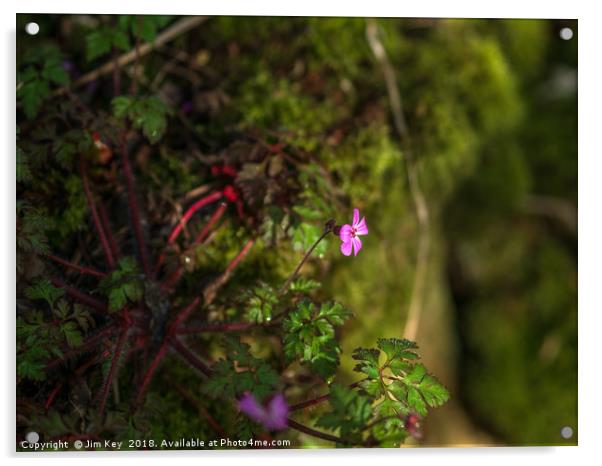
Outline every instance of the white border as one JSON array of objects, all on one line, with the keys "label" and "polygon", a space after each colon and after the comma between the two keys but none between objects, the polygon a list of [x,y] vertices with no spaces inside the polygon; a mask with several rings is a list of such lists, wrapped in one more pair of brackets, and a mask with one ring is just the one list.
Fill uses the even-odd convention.
[{"label": "white border", "polygon": [[59,0],[45,1],[22,0],[12,5],[2,2],[3,50],[5,54],[4,72],[0,73],[3,106],[0,127],[5,149],[0,157],[3,179],[1,199],[3,226],[0,230],[3,246],[1,292],[5,305],[2,309],[2,339],[4,376],[0,385],[2,402],[0,430],[0,448],[10,464],[16,461],[14,453],[14,318],[15,280],[14,229],[15,77],[14,73],[15,53],[15,12],[63,13],[138,13],[262,15],[478,17],[578,18],[579,64],[579,245],[579,447],[549,448],[441,449],[427,449],[395,451],[377,450],[333,451],[260,451],[135,453],[52,454],[35,457],[21,455],[21,464],[28,464],[39,459],[49,464],[83,460],[88,464],[105,464],[108,458],[155,464],[171,461],[187,464],[211,463],[250,463],[298,465],[310,462],[320,464],[365,464],[373,461],[390,462],[481,465],[486,461],[489,466],[528,461],[549,464],[588,464],[601,457],[596,447],[599,442],[601,412],[600,407],[600,353],[601,306],[597,272],[602,260],[600,252],[602,231],[598,218],[601,210],[597,201],[602,198],[601,186],[600,113],[602,106],[600,91],[602,76],[599,57],[601,41],[600,17],[591,1],[544,1],[508,0],[501,2],[459,0],[417,1],[374,0],[355,2],[306,0],[296,3],[271,0],[222,1],[178,0],[160,1],[150,4],[150,0],[106,0],[95,2]]}]

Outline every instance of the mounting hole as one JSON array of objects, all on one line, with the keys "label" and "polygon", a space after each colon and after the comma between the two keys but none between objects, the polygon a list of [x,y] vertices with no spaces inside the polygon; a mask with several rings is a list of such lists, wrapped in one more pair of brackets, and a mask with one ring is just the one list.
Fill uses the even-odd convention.
[{"label": "mounting hole", "polygon": [[560,38],[564,40],[568,40],[572,39],[573,35],[573,31],[572,29],[568,27],[563,27],[559,32]]},{"label": "mounting hole", "polygon": [[25,437],[26,441],[30,444],[37,444],[40,439],[40,437],[38,433],[34,431],[30,431],[32,432],[28,432]]},{"label": "mounting hole", "polygon": [[568,439],[572,438],[573,434],[573,430],[570,426],[566,426],[562,428],[560,433],[561,435],[564,439]]},{"label": "mounting hole", "polygon": [[35,35],[39,33],[40,28],[38,24],[34,22],[31,22],[26,24],[25,29],[26,33],[30,35]]}]

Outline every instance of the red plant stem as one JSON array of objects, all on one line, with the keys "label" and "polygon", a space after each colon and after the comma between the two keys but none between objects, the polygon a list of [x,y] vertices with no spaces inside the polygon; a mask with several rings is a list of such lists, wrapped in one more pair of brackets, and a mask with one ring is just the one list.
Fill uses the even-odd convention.
[{"label": "red plant stem", "polygon": [[88,305],[92,308],[97,310],[104,314],[108,313],[106,304],[88,295],[65,283],[61,280],[55,277],[50,279],[53,285],[60,288],[64,289],[67,294],[84,304]]},{"label": "red plant stem", "polygon": [[63,351],[63,356],[55,359],[47,364],[46,369],[47,370],[51,369],[62,362],[67,358],[73,355],[84,352],[99,344],[103,340],[111,335],[116,329],[116,324],[114,323],[107,326],[103,329],[95,334],[87,338],[80,346],[71,349],[67,351]]},{"label": "red plant stem", "polygon": [[203,297],[206,305],[210,304],[214,298],[218,289],[226,283],[233,271],[247,253],[256,240],[252,239],[247,242],[243,248],[222,274],[205,289],[202,297],[198,296],[190,303],[178,313],[170,326],[164,339],[159,349],[144,376],[140,387],[134,401],[135,406],[139,406],[143,398],[145,392],[153,376],[159,365],[166,355],[170,345],[175,348],[178,347],[181,354],[183,345],[179,345],[175,339],[175,335],[178,327],[187,319],[200,303]]},{"label": "red plant stem", "polygon": [[114,257],[118,260],[120,256],[120,252],[112,231],[106,210],[104,205],[101,200],[99,203],[99,212],[102,225],[106,233],[109,244]]},{"label": "red plant stem", "polygon": [[64,381],[60,381],[57,385],[51,392],[44,405],[44,408],[46,412],[48,411],[52,404],[53,404],[54,400],[64,385],[65,383]]},{"label": "red plant stem", "polygon": [[217,433],[223,438],[227,438],[228,436],[224,429],[221,426],[209,412],[193,395],[190,391],[178,384],[176,384],[175,387],[182,397],[187,400],[190,404],[196,408],[199,412],[209,423],[216,433]]},{"label": "red plant stem", "polygon": [[128,193],[128,199],[134,232],[144,272],[148,278],[152,278],[152,271],[149,260],[148,252],[141,225],[141,218],[135,188],[135,179],[129,160],[126,143],[125,140],[122,144],[121,153]]},{"label": "red plant stem", "polygon": [[325,440],[337,443],[343,443],[342,439],[338,437],[321,432],[308,427],[297,422],[289,418],[288,421],[288,426],[305,434]]},{"label": "red plant stem", "polygon": [[89,267],[81,266],[73,263],[54,255],[50,254],[46,256],[55,262],[77,271],[80,273],[95,276],[101,278],[107,277],[105,273]]},{"label": "red plant stem", "polygon": [[211,369],[202,361],[188,348],[176,338],[172,338],[170,341],[171,346],[191,365],[198,370],[205,376],[210,377],[212,373]]},{"label": "red plant stem", "polygon": [[243,331],[253,327],[265,326],[253,323],[245,322],[232,322],[230,323],[207,324],[194,327],[183,327],[177,329],[177,333],[183,335],[188,334],[232,332]]},{"label": "red plant stem", "polygon": [[173,243],[177,238],[188,221],[196,211],[200,209],[206,205],[220,199],[224,194],[220,191],[209,194],[196,202],[190,207],[186,211],[182,217],[172,231],[168,238],[168,244]]},{"label": "red plant stem", "polygon": [[[186,255],[190,254],[191,250],[203,242],[207,237],[214,225],[217,223],[224,213],[227,207],[227,203],[222,202],[209,219],[208,221],[192,243],[183,254]],[[181,263],[177,269],[173,272],[163,284],[162,287],[168,290],[174,287],[182,276],[184,269],[183,265]],[[165,257],[165,252],[160,257],[155,271],[158,271],[163,262]]]},{"label": "red plant stem", "polygon": [[[63,378],[52,391],[49,396],[44,406],[46,411],[48,411],[60,391],[65,385],[66,382]],[[95,356],[81,366],[75,370],[75,376],[78,377],[82,375],[88,368],[97,362],[99,356]]]},{"label": "red plant stem", "polygon": [[115,269],[115,261],[110,248],[109,244],[102,226],[101,221],[94,202],[92,193],[89,184],[85,160],[82,158],[80,165],[80,169],[84,191],[86,196],[89,207],[91,211],[96,230],[97,230],[106,259],[108,267],[111,269]]},{"label": "red plant stem", "polygon": [[102,418],[108,396],[109,390],[118,371],[119,365],[119,360],[128,332],[129,328],[127,327],[122,330],[116,343],[113,357],[107,378],[103,386],[100,399],[99,410],[99,414]]},{"label": "red plant stem", "polygon": [[201,302],[201,298],[202,297],[198,296],[193,299],[194,300],[190,303],[177,314],[171,326],[169,331],[170,335],[176,334],[178,326],[185,321]]},{"label": "red plant stem", "polygon": [[[320,403],[329,399],[330,394],[326,394],[321,396],[292,405],[289,407],[289,411],[291,412],[306,408]],[[349,385],[348,388],[352,389],[360,385],[362,381],[358,381]]]},{"label": "red plant stem", "polygon": [[134,402],[135,406],[139,406],[143,399],[146,390],[149,384],[152,379],[154,374],[158,367],[161,362],[166,355],[169,348],[169,343],[170,337],[168,334],[165,338],[144,376],[142,382],[138,391]]},{"label": "red plant stem", "polygon": [[234,270],[249,251],[255,242],[255,238],[250,238],[238,254],[231,262],[223,273],[207,287],[203,293],[204,303],[206,305],[210,304],[213,300],[218,291],[229,279]]}]

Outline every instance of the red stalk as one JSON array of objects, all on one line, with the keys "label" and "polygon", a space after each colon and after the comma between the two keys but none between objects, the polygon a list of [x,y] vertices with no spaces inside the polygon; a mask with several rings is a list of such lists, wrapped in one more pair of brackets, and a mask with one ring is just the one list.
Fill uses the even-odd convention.
[{"label": "red stalk", "polygon": [[190,303],[177,314],[171,326],[169,331],[170,335],[176,334],[176,330],[179,326],[179,325],[185,321],[201,302],[201,298],[202,297],[198,296],[193,299],[194,300]]},{"label": "red stalk", "polygon": [[103,386],[101,394],[99,408],[99,413],[101,417],[104,411],[110,387],[114,379],[117,374],[119,365],[119,360],[126,338],[129,329],[127,326],[120,334],[117,343],[116,343],[113,357],[107,378]]},{"label": "red stalk", "polygon": [[338,437],[327,434],[313,429],[299,423],[289,418],[288,421],[288,425],[292,428],[306,434],[325,440],[337,443],[342,443],[342,439]]},{"label": "red stalk", "polygon": [[55,262],[77,271],[82,274],[92,275],[101,278],[107,277],[105,273],[92,268],[87,267],[78,265],[73,263],[54,255],[50,254],[46,256]]},{"label": "red stalk", "polygon": [[213,282],[206,289],[203,294],[205,304],[207,305],[213,301],[217,292],[229,279],[234,270],[249,251],[255,242],[255,238],[250,238],[238,254],[231,262],[223,273]]},{"label": "red stalk", "polygon": [[132,218],[133,227],[143,269],[147,277],[152,278],[152,270],[150,264],[147,248],[141,225],[141,218],[135,188],[135,179],[129,160],[127,152],[127,148],[125,140],[122,145],[121,153],[127,187],[129,207]]},{"label": "red stalk", "polygon": [[202,404],[194,397],[190,391],[180,385],[176,384],[175,387],[182,397],[186,399],[189,403],[195,407],[199,412],[208,422],[215,431],[217,433],[222,437],[220,438],[225,438],[228,436],[224,429],[221,426]]},{"label": "red stalk", "polygon": [[64,361],[69,357],[76,354],[84,352],[99,344],[106,338],[112,334],[116,329],[116,324],[114,323],[109,325],[100,331],[93,335],[89,337],[79,346],[63,352],[63,357],[54,359],[54,360],[49,362],[46,367],[46,370],[52,369],[57,365]]},{"label": "red stalk", "polygon": [[204,376],[210,377],[212,372],[210,368],[202,361],[188,348],[183,344],[176,338],[172,338],[170,341],[171,346],[192,366],[201,372]]},{"label": "red stalk", "polygon": [[57,385],[51,392],[44,405],[45,412],[46,411],[48,411],[52,404],[53,404],[54,400],[64,385],[65,381],[60,381]]},{"label": "red stalk", "polygon": [[119,259],[120,254],[118,246],[115,240],[104,204],[100,200],[99,205],[99,212],[102,225],[106,233],[110,248],[113,255],[116,259]]},{"label": "red stalk", "polygon": [[182,335],[189,334],[208,333],[212,333],[233,332],[246,330],[252,327],[261,326],[257,324],[246,322],[233,322],[229,323],[225,323],[211,324],[202,325],[194,327],[185,327],[177,329],[177,333]]},{"label": "red stalk", "polygon": [[134,402],[135,406],[139,406],[141,403],[145,392],[152,378],[160,363],[166,355],[169,348],[169,336],[166,336],[162,344],[146,372],[143,378],[142,383],[139,389]]},{"label": "red stalk", "polygon": [[80,169],[84,191],[86,196],[89,207],[91,211],[95,227],[98,233],[108,266],[111,270],[115,268],[115,261],[110,248],[109,244],[102,226],[101,221],[94,202],[87,175],[86,164],[85,160],[82,157],[80,164]]},{"label": "red stalk", "polygon": [[50,279],[53,285],[60,288],[64,289],[67,294],[84,304],[88,305],[92,308],[97,310],[104,314],[108,313],[106,304],[92,297],[87,294],[80,291],[75,288],[68,285],[61,280],[55,277]]},{"label": "red stalk", "polygon": [[[203,228],[199,233],[191,244],[184,253],[184,255],[190,254],[191,250],[200,244],[206,239],[214,225],[217,223],[224,213],[227,207],[227,203],[222,202],[209,219]],[[184,268],[183,265],[179,265],[177,269],[173,272],[163,284],[162,287],[167,290],[171,289],[176,285],[183,273]],[[163,262],[166,253],[163,253],[158,261],[156,271],[158,271]]]},{"label": "red stalk", "polygon": [[224,194],[220,191],[208,195],[195,202],[192,206],[188,208],[178,223],[174,228],[168,238],[168,244],[173,243],[177,238],[181,232],[183,228],[194,213],[206,205],[220,199]]},{"label": "red stalk", "polygon": [[[321,396],[292,405],[289,408],[290,412],[296,411],[308,407],[318,404],[329,399],[330,395],[326,394]],[[348,388],[352,389],[360,385],[362,381],[358,381],[349,385]]]}]

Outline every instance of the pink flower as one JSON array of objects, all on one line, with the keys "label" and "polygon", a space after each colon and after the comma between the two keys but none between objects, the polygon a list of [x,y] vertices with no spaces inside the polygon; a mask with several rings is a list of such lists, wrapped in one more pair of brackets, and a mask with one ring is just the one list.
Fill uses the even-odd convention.
[{"label": "pink flower", "polygon": [[261,423],[266,429],[271,431],[276,430],[282,430],[287,428],[287,420],[289,408],[283,395],[279,393],[272,397],[266,406],[259,403],[251,393],[246,392],[239,401],[239,410],[256,422]]},{"label": "pink flower", "polygon": [[355,257],[363,246],[359,236],[368,234],[368,230],[364,216],[360,221],[359,219],[359,211],[356,207],[353,212],[353,221],[352,225],[346,224],[341,227],[339,234],[342,243],[340,249],[345,256],[351,255],[352,249]]}]

